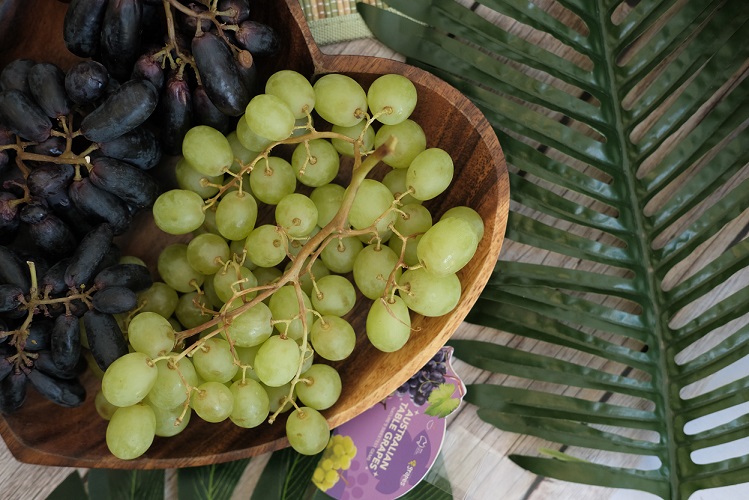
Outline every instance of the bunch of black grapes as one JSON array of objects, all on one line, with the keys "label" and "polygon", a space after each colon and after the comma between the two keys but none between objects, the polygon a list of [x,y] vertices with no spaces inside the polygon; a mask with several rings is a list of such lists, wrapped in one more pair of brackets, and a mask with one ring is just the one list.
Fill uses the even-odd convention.
[{"label": "bunch of black grapes", "polygon": [[66,14],[63,33],[67,48],[74,54],[101,62],[110,74],[118,80],[141,78],[151,82],[159,95],[158,125],[162,147],[166,154],[179,154],[186,131],[194,125],[209,125],[227,134],[236,127],[237,118],[243,114],[248,103],[259,91],[256,60],[273,56],[279,51],[280,43],[277,33],[269,26],[252,19],[249,0],[188,1],[168,0],[72,0]]},{"label": "bunch of black grapes", "polygon": [[140,264],[119,263],[119,249],[113,241],[114,232],[107,223],[97,226],[84,236],[72,254],[50,265],[43,257],[26,255],[5,246],[0,246],[0,413],[11,413],[22,407],[29,385],[49,400],[63,407],[76,407],[83,403],[86,393],[79,378],[86,366],[85,353],[104,371],[116,359],[128,352],[127,342],[114,315],[127,312],[136,307],[136,293],[149,287],[153,283],[148,269]]}]

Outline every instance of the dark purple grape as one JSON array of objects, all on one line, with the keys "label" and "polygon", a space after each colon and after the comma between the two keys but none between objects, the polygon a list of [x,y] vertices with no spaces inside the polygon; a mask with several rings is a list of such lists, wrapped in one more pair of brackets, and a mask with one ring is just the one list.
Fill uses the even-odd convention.
[{"label": "dark purple grape", "polygon": [[75,181],[69,186],[68,191],[70,198],[79,210],[88,217],[110,225],[114,234],[121,234],[128,228],[131,220],[131,215],[126,203],[116,196],[94,185],[89,178],[85,178],[80,181]]},{"label": "dark purple grape", "polygon": [[105,67],[99,62],[91,60],[86,60],[78,63],[71,67],[68,71],[65,78],[65,87],[68,95],[73,102],[82,105],[92,103],[96,101],[103,96],[109,82],[109,74]]},{"label": "dark purple grape", "polygon": [[412,397],[415,404],[420,406],[424,404],[427,400],[427,397],[420,393],[418,393]]},{"label": "dark purple grape", "polygon": [[420,390],[423,395],[428,396],[434,388],[434,384],[430,382],[424,382],[422,385],[421,383]]},{"label": "dark purple grape", "polygon": [[11,240],[16,234],[18,230],[20,222],[17,200],[19,199],[14,194],[7,192],[0,192],[0,241],[6,239]]},{"label": "dark purple grape", "polygon": [[[192,34],[196,32],[198,23],[200,23],[200,30],[204,32],[210,31],[212,29],[213,25],[209,18],[199,18],[195,16],[179,13],[178,16],[179,27],[186,33]],[[196,14],[201,14],[208,11],[207,7],[197,2],[191,2],[186,5],[190,10]]]},{"label": "dark purple grape", "polygon": [[25,152],[49,156],[59,156],[65,152],[66,142],[64,138],[57,136],[52,136],[47,139],[37,144],[33,144],[25,148]]},{"label": "dark purple grape", "polygon": [[254,58],[249,51],[243,50],[237,56],[237,65],[241,74],[243,83],[253,97],[262,91],[257,67],[254,61]]},{"label": "dark purple grape", "polygon": [[115,286],[106,288],[95,293],[92,298],[93,305],[96,310],[103,313],[114,314],[120,314],[134,309],[137,305],[137,297],[135,293],[128,288]]},{"label": "dark purple grape", "polygon": [[85,399],[86,394],[85,389],[81,383],[75,379],[59,379],[44,373],[39,370],[31,370],[27,376],[30,383],[39,393],[47,399],[61,406],[70,408],[80,406]]},{"label": "dark purple grape", "polygon": [[248,19],[250,15],[250,6],[248,0],[219,0],[217,6],[219,12],[226,12],[233,8],[234,12],[230,15],[226,15],[218,16],[218,18],[222,23],[232,25],[237,25]]},{"label": "dark purple grape", "polygon": [[32,205],[26,205],[21,212],[21,219],[29,225],[29,234],[33,243],[42,250],[50,254],[57,256],[69,255],[77,247],[77,239],[71,229],[57,216],[38,206]]},{"label": "dark purple grape", "polygon": [[75,205],[70,198],[68,194],[68,189],[64,188],[47,196],[46,199],[50,207],[61,219],[65,221],[68,225],[79,238],[83,236],[94,228],[95,224],[88,219]]},{"label": "dark purple grape", "polygon": [[81,285],[88,285],[92,280],[96,273],[96,269],[110,249],[113,238],[113,232],[110,226],[102,223],[84,237],[75,252],[71,257],[65,272],[65,283],[70,287],[77,287]]},{"label": "dark purple grape", "polygon": [[13,371],[0,381],[0,412],[7,414],[17,411],[23,404],[26,398],[26,389],[27,377],[23,371]]},{"label": "dark purple grape", "polygon": [[59,260],[48,269],[46,273],[43,274],[39,280],[39,289],[42,294],[46,293],[53,297],[58,296],[67,290],[68,290],[68,286],[65,282],[65,272],[69,264],[70,260],[69,258],[64,258]]},{"label": "dark purple grape", "polygon": [[31,285],[28,265],[23,261],[19,257],[14,251],[9,248],[4,246],[0,246],[0,283],[12,284],[18,286],[25,294],[29,291]]},{"label": "dark purple grape", "polygon": [[32,170],[26,180],[27,187],[32,195],[45,198],[68,187],[72,181],[75,174],[75,170],[73,166],[68,164],[60,164],[46,163]]},{"label": "dark purple grape", "polygon": [[29,90],[35,101],[48,117],[55,119],[61,116],[67,116],[71,110],[72,103],[67,94],[65,88],[65,74],[59,67],[51,63],[38,63],[29,70],[28,77]]},{"label": "dark purple grape", "polygon": [[103,313],[93,310],[89,310],[83,316],[84,326],[86,331],[86,335],[92,356],[101,370],[105,371],[110,364],[120,357],[128,353],[128,344],[115,318],[110,314]]},{"label": "dark purple grape", "polygon": [[3,354],[0,353],[0,380],[2,380],[11,373],[13,368],[13,364],[7,360],[7,357]]},{"label": "dark purple grape", "polygon": [[153,85],[145,80],[129,80],[107,97],[105,101],[83,119],[80,129],[84,136],[92,142],[109,142],[141,125],[153,113],[158,101],[158,93]]},{"label": "dark purple grape", "polygon": [[235,38],[238,45],[247,50],[255,57],[264,57],[276,55],[280,49],[280,40],[275,30],[268,25],[251,20],[246,20],[239,25],[239,29],[235,33]]},{"label": "dark purple grape", "polygon": [[30,59],[23,58],[14,60],[7,64],[0,73],[0,90],[9,90],[14,89],[30,95],[27,78],[29,70],[37,63]]},{"label": "dark purple grape", "polygon": [[104,289],[110,287],[125,287],[135,292],[141,291],[149,288],[152,284],[152,279],[148,268],[137,264],[118,264],[107,267],[97,274],[94,279],[94,286],[99,289]]},{"label": "dark purple grape", "polygon": [[140,53],[140,41],[142,21],[142,0],[110,0],[105,11],[101,27],[100,56],[102,62],[112,76],[121,80],[128,78],[132,71],[133,66]]},{"label": "dark purple grape", "polygon": [[[50,350],[44,350],[37,353],[37,357],[34,359],[33,368],[53,377],[60,379],[71,379],[75,378],[79,375],[78,370],[78,363],[79,359],[76,359],[76,363],[69,369],[63,369],[57,366],[54,361]],[[79,320],[74,316],[70,316],[78,322]]]},{"label": "dark purple grape", "polygon": [[143,208],[152,205],[158,196],[160,191],[159,187],[154,178],[142,170],[127,163],[109,157],[99,157],[92,161],[93,168],[90,172],[89,179],[95,186],[116,196],[128,204],[138,208]]},{"label": "dark purple grape", "polygon": [[65,14],[63,26],[63,36],[66,47],[72,53],[81,57],[95,57],[99,51],[101,27],[105,11],[109,0],[72,0]]},{"label": "dark purple grape", "polygon": [[142,79],[150,81],[158,91],[163,88],[165,79],[163,69],[160,62],[154,59],[151,53],[146,53],[139,56],[135,62],[130,77],[132,79]]},{"label": "dark purple grape", "polygon": [[252,96],[243,83],[243,79],[231,50],[223,40],[213,33],[205,32],[192,39],[192,53],[199,71],[203,85],[208,96],[215,106],[225,114],[232,116],[239,116],[243,114]]},{"label": "dark purple grape", "polygon": [[53,323],[50,319],[35,317],[30,326],[29,327],[29,333],[25,341],[23,348],[24,351],[35,352],[49,349],[51,344],[51,335]]},{"label": "dark purple grape", "polygon": [[50,120],[40,107],[26,94],[14,89],[0,91],[0,123],[24,139],[39,142],[45,141],[50,135],[52,128],[52,124]]},{"label": "dark purple grape", "polygon": [[21,300],[23,297],[23,290],[18,286],[10,284],[0,284],[0,313],[5,313],[17,310],[21,305]]},{"label": "dark purple grape", "polygon": [[166,154],[175,155],[181,154],[183,140],[187,131],[191,128],[193,111],[191,93],[188,83],[179,74],[172,74],[167,82],[160,101],[161,133],[161,141],[163,149]]},{"label": "dark purple grape", "polygon": [[68,316],[63,314],[55,318],[50,338],[51,342],[50,355],[55,366],[64,372],[69,372],[73,371],[79,360],[81,351],[80,334],[80,323],[78,318],[72,315]]},{"label": "dark purple grape", "polygon": [[137,128],[111,141],[99,143],[99,151],[105,156],[124,161],[141,169],[146,170],[152,168],[158,164],[161,158],[162,154],[161,148],[155,135],[149,130],[143,127],[137,127]]},{"label": "dark purple grape", "polygon": [[229,116],[220,111],[213,103],[208,96],[203,86],[196,86],[193,91],[192,100],[197,122],[198,124],[210,126],[220,131],[223,135],[227,135],[234,129],[234,120]]}]

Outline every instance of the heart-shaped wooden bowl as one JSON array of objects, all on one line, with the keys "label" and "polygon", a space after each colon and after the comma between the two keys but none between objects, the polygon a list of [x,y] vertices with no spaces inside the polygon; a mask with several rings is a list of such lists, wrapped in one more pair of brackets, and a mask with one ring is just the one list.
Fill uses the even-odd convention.
[{"label": "heart-shaped wooden bowl", "polygon": [[[360,296],[354,311],[348,316],[357,332],[358,342],[353,355],[337,365],[343,381],[343,391],[336,405],[323,413],[332,428],[344,423],[383,399],[423,366],[456,330],[478,297],[495,265],[504,236],[509,206],[509,187],[505,160],[495,133],[477,108],[457,90],[429,73],[397,61],[361,56],[331,56],[321,53],[310,33],[298,0],[254,0],[252,10],[257,19],[278,29],[284,43],[282,53],[272,61],[262,61],[261,69],[267,74],[282,68],[294,69],[312,78],[327,73],[343,73],[357,80],[366,89],[377,76],[388,73],[402,74],[414,82],[418,91],[418,105],[412,116],[425,130],[429,147],[439,146],[451,154],[456,168],[455,179],[448,192],[427,204],[435,218],[454,205],[469,205],[481,214],[485,224],[485,233],[474,258],[459,274],[463,288],[462,298],[454,311],[439,318],[414,317],[412,337],[403,349],[386,355],[370,345],[364,331],[364,319],[370,302]],[[19,412],[0,418],[0,433],[15,457],[22,462],[50,465],[113,468],[177,468],[234,460],[281,448],[288,444],[284,436],[284,418],[248,431],[230,423],[208,424],[195,417],[184,432],[173,438],[157,438],[148,452],[140,458],[130,461],[119,460],[108,452],[105,442],[106,423],[97,414],[92,400],[99,382],[91,375],[87,380],[88,396],[84,406],[73,409],[61,408],[47,402],[30,389],[28,400]],[[0,47],[0,67],[17,56],[56,63],[65,69],[77,59],[64,49],[61,33],[62,19],[67,5],[47,0],[21,1],[13,23],[15,35],[5,38],[5,48]],[[121,242],[124,252],[139,256],[152,266],[160,250],[170,239],[158,231],[147,214]]]}]

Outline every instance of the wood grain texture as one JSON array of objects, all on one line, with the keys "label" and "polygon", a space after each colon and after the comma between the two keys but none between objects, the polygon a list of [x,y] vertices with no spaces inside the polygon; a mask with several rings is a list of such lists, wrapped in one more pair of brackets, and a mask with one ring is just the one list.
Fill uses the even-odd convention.
[{"label": "wood grain texture", "polygon": [[[457,329],[475,301],[494,267],[502,244],[509,204],[509,187],[503,153],[493,130],[473,104],[456,90],[430,74],[394,60],[361,56],[334,56],[323,54],[315,44],[304,20],[298,0],[279,2],[266,0],[255,2],[254,12],[261,13],[258,19],[276,28],[285,42],[283,54],[259,67],[266,74],[281,68],[292,68],[310,77],[327,73],[344,73],[359,81],[365,89],[379,74],[396,73],[408,76],[417,87],[419,102],[412,118],[424,127],[429,147],[438,146],[449,152],[457,166],[450,192],[426,204],[437,218],[449,207],[461,204],[471,206],[481,214],[485,223],[485,235],[472,262],[459,273],[463,287],[461,301],[453,312],[440,318],[414,317],[412,338],[404,349],[392,354],[380,353],[369,344],[364,333],[364,321],[369,301],[361,297],[349,319],[358,333],[357,348],[350,358],[336,365],[343,380],[343,391],[338,404],[324,413],[331,427],[335,427],[367,409],[390,393],[426,363]],[[157,440],[144,457],[130,461],[118,460],[107,451],[104,440],[106,423],[97,417],[92,402],[99,382],[92,375],[85,380],[89,395],[83,407],[72,409],[56,408],[33,392],[20,412],[0,419],[0,433],[16,460],[36,464],[81,467],[132,468],[176,468],[233,460],[270,451],[287,445],[284,435],[284,419],[249,430],[239,428],[230,423],[208,424],[195,418],[184,432],[175,438]],[[164,236],[146,215],[139,220],[132,231],[119,240],[124,253],[138,256],[153,267],[160,249],[176,239]],[[0,56],[0,66],[15,57],[22,56],[55,62],[64,67],[75,61],[53,40],[45,44],[27,45],[22,38],[35,30],[21,30],[19,40]],[[20,22],[53,17],[58,20],[63,11],[57,2],[33,1],[24,4],[24,9],[36,11],[31,20],[22,15]],[[384,175],[383,169],[373,175]],[[36,31],[35,39],[43,35]]]}]

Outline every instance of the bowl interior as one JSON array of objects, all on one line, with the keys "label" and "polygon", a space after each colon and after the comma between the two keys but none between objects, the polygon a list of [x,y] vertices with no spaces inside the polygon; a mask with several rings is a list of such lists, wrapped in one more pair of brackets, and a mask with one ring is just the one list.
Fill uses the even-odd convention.
[{"label": "bowl interior", "polygon": [[[485,223],[485,234],[473,259],[459,274],[463,289],[462,298],[454,311],[439,318],[413,317],[413,334],[407,345],[395,353],[385,354],[370,346],[364,331],[364,320],[371,301],[359,295],[354,311],[347,316],[357,333],[357,348],[348,359],[334,364],[344,381],[340,402],[324,413],[332,428],[349,420],[384,398],[425,364],[453,333],[474,303],[492,271],[502,243],[508,210],[509,190],[503,154],[492,129],[474,106],[456,90],[430,74],[395,61],[359,56],[330,57],[321,54],[313,42],[297,0],[257,0],[253,8],[259,19],[278,29],[284,41],[283,53],[271,61],[258,60],[258,66],[266,75],[280,68],[294,69],[310,77],[330,72],[344,73],[358,81],[366,89],[379,74],[398,73],[410,78],[418,89],[419,101],[412,118],[424,128],[428,147],[439,146],[451,154],[456,168],[455,177],[449,192],[426,204],[436,219],[451,206],[468,205],[481,213]],[[84,405],[74,409],[63,409],[46,402],[31,389],[26,403],[18,413],[0,418],[0,432],[14,455],[21,461],[51,465],[117,468],[172,468],[228,461],[255,455],[288,445],[284,437],[284,419],[252,429],[241,429],[230,423],[208,424],[194,416],[184,433],[172,438],[157,438],[150,450],[141,459],[120,461],[109,453],[104,442],[106,423],[98,417],[92,401],[99,382],[89,375],[86,382],[89,395]],[[124,252],[141,257],[154,269],[158,253],[166,244],[186,239],[169,237],[159,231],[148,214],[143,214],[130,232],[119,240]],[[64,67],[71,59],[63,47],[55,46],[56,62]],[[48,2],[58,17],[65,11],[53,2]],[[381,177],[386,170],[378,168],[372,175]],[[29,54],[23,56],[46,60],[51,58]],[[163,173],[168,184],[168,172]]]}]

